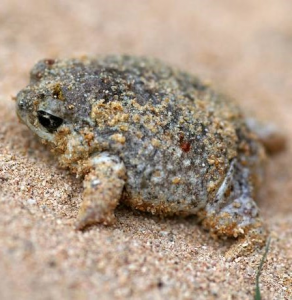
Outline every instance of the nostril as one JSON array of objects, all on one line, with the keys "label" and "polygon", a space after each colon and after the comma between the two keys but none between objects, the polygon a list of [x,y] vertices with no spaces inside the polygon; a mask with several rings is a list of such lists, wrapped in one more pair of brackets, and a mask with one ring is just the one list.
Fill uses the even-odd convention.
[{"label": "nostril", "polygon": [[18,101],[18,107],[20,110],[24,110],[25,106],[25,104],[23,100],[19,100],[21,101]]},{"label": "nostril", "polygon": [[42,100],[43,99],[45,98],[45,94],[44,93],[40,93],[39,95],[38,93],[38,98]]}]

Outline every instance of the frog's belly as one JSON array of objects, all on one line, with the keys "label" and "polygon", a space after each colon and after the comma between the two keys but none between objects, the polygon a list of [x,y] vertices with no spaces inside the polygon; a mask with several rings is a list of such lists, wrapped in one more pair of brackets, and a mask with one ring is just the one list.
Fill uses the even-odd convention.
[{"label": "frog's belly", "polygon": [[173,176],[170,174],[161,179],[154,176],[148,176],[142,175],[137,172],[128,172],[128,178],[125,187],[122,199],[123,202],[135,209],[151,212],[152,214],[171,215],[189,215],[196,214],[197,212],[205,207],[208,201],[208,194],[206,189],[203,185],[193,178],[185,176],[180,176],[180,174]]},{"label": "frog's belly", "polygon": [[203,164],[201,159],[195,154],[195,150],[192,150],[187,153],[183,152],[177,145],[157,149],[150,145],[150,138],[139,141],[129,138],[127,143],[121,152],[117,153],[121,158],[126,166],[127,178],[124,191],[123,200],[129,205],[134,208],[154,213],[167,214],[178,214],[187,215],[196,213],[207,205],[208,199],[214,195],[208,192],[208,184],[210,177],[207,164]]}]

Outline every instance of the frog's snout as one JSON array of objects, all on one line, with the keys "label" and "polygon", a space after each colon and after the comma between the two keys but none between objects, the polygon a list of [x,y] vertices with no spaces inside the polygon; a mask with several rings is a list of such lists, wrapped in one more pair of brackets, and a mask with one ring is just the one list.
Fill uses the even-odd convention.
[{"label": "frog's snout", "polygon": [[16,96],[16,112],[18,117],[21,122],[26,123],[25,121],[26,119],[26,110],[25,101],[20,93]]}]

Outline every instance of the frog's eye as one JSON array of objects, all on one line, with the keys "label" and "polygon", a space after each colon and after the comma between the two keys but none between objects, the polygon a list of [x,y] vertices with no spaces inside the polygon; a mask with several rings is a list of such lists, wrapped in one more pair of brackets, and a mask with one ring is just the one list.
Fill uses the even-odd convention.
[{"label": "frog's eye", "polygon": [[63,123],[63,119],[53,115],[41,110],[37,111],[38,120],[43,127],[44,127],[51,133],[55,132],[62,124]]}]

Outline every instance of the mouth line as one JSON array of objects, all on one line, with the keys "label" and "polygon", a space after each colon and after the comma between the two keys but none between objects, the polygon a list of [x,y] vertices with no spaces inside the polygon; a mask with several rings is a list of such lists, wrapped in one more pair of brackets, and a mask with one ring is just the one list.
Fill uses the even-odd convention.
[{"label": "mouth line", "polygon": [[27,124],[30,129],[38,136],[41,138],[50,142],[52,142],[53,138],[51,134],[47,132],[42,131],[42,130],[35,127],[30,123],[28,122]]}]

